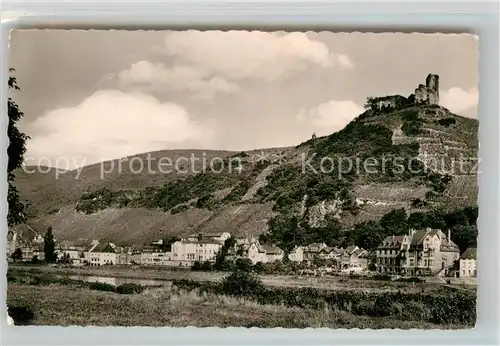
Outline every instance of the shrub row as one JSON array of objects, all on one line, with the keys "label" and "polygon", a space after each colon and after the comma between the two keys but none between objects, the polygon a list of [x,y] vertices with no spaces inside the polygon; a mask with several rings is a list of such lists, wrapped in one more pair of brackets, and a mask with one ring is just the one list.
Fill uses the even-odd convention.
[{"label": "shrub row", "polygon": [[389,292],[330,291],[312,288],[266,287],[255,277],[251,274],[238,271],[225,278],[221,283],[195,282],[191,280],[174,280],[173,284],[179,288],[189,290],[234,296],[242,296],[262,304],[282,305],[293,307],[321,309],[327,306],[361,315],[376,317],[390,316],[401,319],[426,321],[439,324],[456,324],[473,325],[476,318],[476,295],[468,292],[441,292],[437,294]]}]

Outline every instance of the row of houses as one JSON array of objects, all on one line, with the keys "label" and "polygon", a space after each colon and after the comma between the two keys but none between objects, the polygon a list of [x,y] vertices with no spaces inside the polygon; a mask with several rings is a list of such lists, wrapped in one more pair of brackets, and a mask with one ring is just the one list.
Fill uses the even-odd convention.
[{"label": "row of houses", "polygon": [[[192,234],[170,244],[165,244],[162,239],[141,247],[123,247],[110,243],[101,243],[97,240],[72,243],[64,241],[58,243],[55,251],[58,259],[73,265],[83,265],[98,266],[122,264],[134,264],[164,266],[190,267],[196,262],[215,262],[217,256],[227,239],[231,237],[228,232],[209,234]],[[355,246],[351,246],[346,249],[326,246],[323,242],[306,246],[296,246],[288,255],[288,260],[295,262],[306,262],[310,263],[319,260],[329,261],[330,266],[333,262],[340,269],[357,271],[366,270],[368,266],[368,252]],[[234,246],[228,250],[228,256],[234,260],[238,258],[247,258],[252,264],[261,263],[270,263],[283,260],[285,252],[277,246],[266,244],[261,244],[255,237],[235,238]],[[34,257],[44,261],[43,244],[23,246],[23,260],[30,260]]]},{"label": "row of houses", "polygon": [[[427,228],[422,230],[411,230],[405,235],[389,236],[372,252],[373,256],[366,250],[355,246],[344,248],[328,246],[324,243],[316,243],[305,246],[296,246],[288,255],[289,261],[312,263],[322,266],[328,266],[346,272],[362,272],[368,270],[370,263],[374,262],[376,271],[382,274],[414,276],[447,276],[476,277],[476,248],[467,249],[460,257],[459,247],[451,240],[450,231],[446,234],[438,229]],[[193,234],[167,245],[161,239],[143,247],[123,247],[110,243],[101,243],[97,241],[69,243],[64,241],[57,244],[56,253],[58,258],[74,265],[84,265],[97,266],[122,264],[131,264],[190,267],[196,262],[214,262],[227,239],[231,237],[228,232],[211,234]],[[286,252],[275,246],[261,243],[254,237],[236,238],[233,248],[228,249],[228,255],[233,258],[247,258],[252,264],[261,263],[270,263],[283,260]],[[34,257],[44,260],[43,243],[38,239],[31,244],[21,246],[23,260],[30,260]],[[7,251],[14,251],[11,245]]]},{"label": "row of houses", "polygon": [[413,276],[451,276],[474,277],[477,275],[476,264],[476,248],[467,249],[460,257],[460,251],[458,247],[451,239],[450,230],[446,235],[442,230],[427,228],[420,230],[410,229],[407,235],[387,236],[376,250],[376,268],[379,273],[387,274]]}]

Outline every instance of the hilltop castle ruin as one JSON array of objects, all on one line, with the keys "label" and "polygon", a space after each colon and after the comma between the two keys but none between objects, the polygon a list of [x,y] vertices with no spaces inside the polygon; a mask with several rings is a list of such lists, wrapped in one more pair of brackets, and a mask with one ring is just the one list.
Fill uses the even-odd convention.
[{"label": "hilltop castle ruin", "polygon": [[433,74],[429,74],[426,78],[426,85],[420,84],[418,86],[415,90],[415,103],[424,104],[439,104],[439,75]]},{"label": "hilltop castle ruin", "polygon": [[400,95],[391,95],[373,98],[372,97],[368,98],[365,108],[377,109],[379,110],[387,108],[397,108],[414,104],[432,104],[439,105],[439,75],[435,74],[429,74],[426,78],[426,84],[419,84],[414,93],[407,98]]}]

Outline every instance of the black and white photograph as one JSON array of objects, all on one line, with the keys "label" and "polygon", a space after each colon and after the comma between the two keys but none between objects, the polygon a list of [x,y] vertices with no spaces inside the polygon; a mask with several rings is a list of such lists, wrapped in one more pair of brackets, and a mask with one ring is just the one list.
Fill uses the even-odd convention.
[{"label": "black and white photograph", "polygon": [[9,43],[8,148],[7,286],[6,295],[8,319],[13,326],[238,327],[250,328],[471,329],[476,324],[478,207],[478,36],[471,34],[213,30],[12,30]]}]

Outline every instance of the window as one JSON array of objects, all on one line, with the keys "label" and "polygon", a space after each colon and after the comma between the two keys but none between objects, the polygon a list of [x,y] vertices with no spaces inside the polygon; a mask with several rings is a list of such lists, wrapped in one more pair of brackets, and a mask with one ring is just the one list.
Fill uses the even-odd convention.
[{"label": "window", "polygon": [[425,266],[429,265],[427,263],[427,259],[424,259],[424,266]]}]

